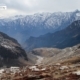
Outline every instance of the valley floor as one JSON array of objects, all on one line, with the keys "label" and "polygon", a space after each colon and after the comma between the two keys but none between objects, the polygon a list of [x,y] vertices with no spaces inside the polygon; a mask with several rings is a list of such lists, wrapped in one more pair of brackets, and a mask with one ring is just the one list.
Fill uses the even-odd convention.
[{"label": "valley floor", "polygon": [[43,59],[43,57],[39,56],[35,56],[38,58],[36,62],[36,65],[38,65],[42,63]]}]

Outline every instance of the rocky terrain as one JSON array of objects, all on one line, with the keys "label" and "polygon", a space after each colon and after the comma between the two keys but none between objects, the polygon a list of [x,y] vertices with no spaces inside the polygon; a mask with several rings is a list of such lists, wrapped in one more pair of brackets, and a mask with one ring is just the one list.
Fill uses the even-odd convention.
[{"label": "rocky terrain", "polygon": [[[77,62],[79,60],[80,62],[79,58],[80,54],[80,46],[78,43],[78,45],[71,47],[66,48],[64,49],[50,48],[40,48],[34,49],[28,54],[32,54],[36,56],[39,56],[43,58],[40,63],[39,65],[45,65],[43,66],[50,65],[56,63],[60,63],[58,62],[63,63],[63,62],[67,63],[69,59],[70,62],[74,61],[73,62],[76,60]],[[37,62],[38,59],[41,60],[38,58],[34,61]]]},{"label": "rocky terrain", "polygon": [[22,50],[22,48],[18,42],[14,39],[5,34],[1,32],[0,33],[0,67],[4,66],[8,66],[6,67],[11,66],[22,66],[27,64],[28,60],[26,53],[24,50],[23,48]]},{"label": "rocky terrain", "polygon": [[[29,54],[31,54],[32,57],[31,58],[34,56],[36,56],[35,60],[36,60],[36,64],[32,65],[34,66],[29,65],[22,67],[21,66],[17,72],[14,68],[13,71],[10,71],[10,68],[4,68],[6,69],[2,72],[0,79],[3,80],[8,80],[6,79],[11,80],[79,80],[80,78],[80,44],[77,45],[72,47],[69,47],[64,49],[48,48],[40,48],[32,50]],[[38,61],[39,64],[37,64]],[[1,69],[0,71],[1,73]]]},{"label": "rocky terrain", "polygon": [[[8,72],[5,70],[2,74],[0,78],[2,79],[0,80],[8,80],[6,79],[11,80],[79,80],[80,78],[80,63],[79,62],[70,64],[69,61],[66,65],[66,63],[57,63],[45,66],[45,68],[43,65],[37,66],[39,65],[30,66],[26,66],[22,68],[21,67],[18,71],[17,70],[14,74],[12,70],[12,72]],[[74,60],[73,62],[75,62]]]},{"label": "rocky terrain", "polygon": [[45,47],[52,48],[52,47],[57,48],[64,49],[62,48],[70,47],[74,46],[80,43],[80,20],[76,21],[75,21],[70,25],[66,28],[62,30],[58,31],[54,33],[50,33],[37,37],[30,37],[27,41],[26,39],[25,46],[26,44],[25,49],[27,50],[31,50],[35,48],[41,48]]}]

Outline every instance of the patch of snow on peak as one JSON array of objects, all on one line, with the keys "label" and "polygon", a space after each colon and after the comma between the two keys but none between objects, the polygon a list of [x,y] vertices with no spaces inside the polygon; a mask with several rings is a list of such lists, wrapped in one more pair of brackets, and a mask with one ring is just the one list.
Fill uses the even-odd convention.
[{"label": "patch of snow on peak", "polygon": [[2,43],[1,45],[6,48],[10,49],[14,49],[14,47],[9,45],[4,44]]},{"label": "patch of snow on peak", "polygon": [[76,13],[76,16],[80,16],[80,13]]}]

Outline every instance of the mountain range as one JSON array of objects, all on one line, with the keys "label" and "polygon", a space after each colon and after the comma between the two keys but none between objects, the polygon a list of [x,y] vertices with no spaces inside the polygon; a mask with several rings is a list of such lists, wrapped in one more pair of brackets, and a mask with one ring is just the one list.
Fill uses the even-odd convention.
[{"label": "mountain range", "polygon": [[64,29],[56,32],[54,33],[48,33],[44,35],[42,35],[38,37],[30,37],[25,43],[26,47],[24,47],[28,50],[31,50],[35,48],[47,47],[51,48],[50,47],[58,48],[62,49],[67,47],[71,47],[80,43],[80,20],[76,21],[75,21],[70,25]]},{"label": "mountain range", "polygon": [[70,25],[73,21],[80,20],[80,11],[78,10],[71,12],[63,12],[47,13],[37,13],[33,15],[29,15],[23,16],[22,15],[18,16],[19,15],[7,18],[0,18],[0,31],[5,33],[14,38],[18,40],[19,43],[23,44],[25,40],[26,41],[28,39],[30,38],[28,37],[34,36],[32,37],[37,37],[41,35],[43,35],[47,33],[53,33],[55,32],[63,29]]}]

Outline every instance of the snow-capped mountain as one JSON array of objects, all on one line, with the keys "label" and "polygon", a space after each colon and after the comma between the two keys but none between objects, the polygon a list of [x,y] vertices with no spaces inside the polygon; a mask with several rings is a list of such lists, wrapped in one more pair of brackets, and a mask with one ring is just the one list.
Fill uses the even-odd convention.
[{"label": "snow-capped mountain", "polygon": [[79,13],[80,15],[80,11],[77,10],[73,12],[63,12],[47,13],[40,13],[42,14],[37,13],[33,15],[28,15],[24,16],[20,15],[20,16],[18,15],[13,17],[5,18],[1,18],[0,21],[0,31],[4,32],[10,36],[16,38],[19,42],[23,42],[31,36],[32,36],[36,37],[44,34],[53,32],[64,29],[65,28],[74,21],[77,20],[79,20],[80,18]]}]

